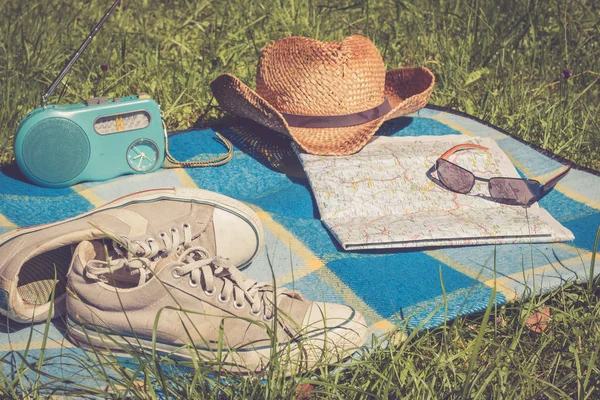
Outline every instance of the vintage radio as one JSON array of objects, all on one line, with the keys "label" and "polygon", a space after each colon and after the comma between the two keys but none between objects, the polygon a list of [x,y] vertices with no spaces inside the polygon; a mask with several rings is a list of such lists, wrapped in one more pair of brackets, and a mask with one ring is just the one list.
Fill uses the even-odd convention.
[{"label": "vintage radio", "polygon": [[38,108],[31,112],[22,120],[17,129],[14,146],[17,163],[23,174],[35,184],[50,187],[65,187],[84,181],[94,181],[110,179],[125,174],[151,172],[161,167],[165,157],[165,136],[158,104],[147,95],[141,95],[110,99],[106,98],[87,99],[83,104],[63,105],[49,105]]},{"label": "vintage radio", "polygon": [[231,143],[217,133],[218,137],[228,150],[227,154],[207,161],[189,162],[177,162],[168,152],[167,135],[159,105],[145,93],[119,98],[91,98],[80,104],[62,105],[46,105],[47,101],[115,8],[120,4],[120,0],[116,0],[47,90],[42,97],[42,106],[29,113],[18,125],[15,137],[15,158],[22,173],[35,184],[47,187],[65,187],[84,181],[95,181],[104,180],[127,174],[152,172],[162,167],[166,157],[170,166],[189,167],[221,165],[231,159],[232,151]]}]

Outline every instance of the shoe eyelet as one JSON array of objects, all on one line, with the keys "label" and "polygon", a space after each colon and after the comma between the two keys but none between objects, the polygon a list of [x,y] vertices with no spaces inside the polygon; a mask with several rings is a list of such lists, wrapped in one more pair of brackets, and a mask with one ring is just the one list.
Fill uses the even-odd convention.
[{"label": "shoe eyelet", "polygon": [[259,311],[255,313],[252,309],[251,307],[250,310],[249,314],[254,317],[258,317],[261,313],[260,309]]},{"label": "shoe eyelet", "polygon": [[266,315],[262,317],[263,321],[267,322],[271,322],[269,321],[273,320],[274,317],[273,316],[269,317],[267,317]]},{"label": "shoe eyelet", "polygon": [[160,232],[159,234],[161,238],[164,237],[166,237],[167,236],[165,232]]},{"label": "shoe eyelet", "polygon": [[184,223],[183,226],[183,228],[190,228],[190,224],[186,223]]},{"label": "shoe eyelet", "polygon": [[178,279],[182,277],[183,276],[178,273],[179,269],[180,268],[176,267],[172,269],[172,276],[177,279]]},{"label": "shoe eyelet", "polygon": [[189,286],[192,287],[196,287],[198,286],[200,282],[196,282],[192,279],[190,277],[189,282]]},{"label": "shoe eyelet", "polygon": [[204,290],[204,292],[207,296],[211,296],[215,294],[216,290],[216,289],[214,286],[210,291],[206,290]]},{"label": "shoe eyelet", "polygon": [[229,297],[223,298],[222,295],[219,295],[218,297],[218,301],[222,303],[226,303],[228,302],[230,298]]},{"label": "shoe eyelet", "polygon": [[169,230],[173,233],[177,233],[179,231],[175,228],[172,228]]},{"label": "shoe eyelet", "polygon": [[244,301],[240,306],[235,300],[233,304],[233,305],[235,309],[242,310],[244,308],[245,308],[246,303]]}]

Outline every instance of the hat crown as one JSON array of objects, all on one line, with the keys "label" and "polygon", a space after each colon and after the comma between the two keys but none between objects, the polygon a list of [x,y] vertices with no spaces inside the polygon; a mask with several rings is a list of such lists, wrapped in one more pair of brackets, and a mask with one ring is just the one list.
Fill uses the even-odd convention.
[{"label": "hat crown", "polygon": [[258,62],[256,82],[256,92],[280,112],[291,114],[324,116],[353,114],[379,106],[384,101],[385,67],[382,57],[373,43],[365,37],[356,35],[347,38],[340,42],[320,42],[313,39],[301,37],[287,37],[265,47]]}]

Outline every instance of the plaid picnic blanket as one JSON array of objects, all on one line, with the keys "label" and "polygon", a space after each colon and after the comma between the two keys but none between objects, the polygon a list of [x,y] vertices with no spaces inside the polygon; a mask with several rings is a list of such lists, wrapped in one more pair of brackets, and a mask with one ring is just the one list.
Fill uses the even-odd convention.
[{"label": "plaid picnic blanket", "polygon": [[[582,168],[575,168],[539,204],[576,236],[572,242],[444,247],[410,250],[387,249],[345,252],[320,221],[318,210],[302,167],[288,140],[263,128],[247,126],[218,130],[235,145],[233,160],[220,168],[164,169],[148,175],[131,175],[104,182],[82,183],[70,188],[50,189],[35,186],[25,181],[15,165],[0,170],[0,233],[20,227],[56,221],[80,214],[113,199],[136,191],[160,187],[187,186],[216,191],[248,203],[257,212],[265,227],[266,244],[262,253],[244,273],[258,280],[271,281],[273,271],[278,286],[292,287],[300,291],[309,299],[350,304],[365,316],[374,332],[388,331],[402,320],[411,327],[426,328],[441,324],[444,320],[482,311],[487,307],[494,286],[497,290],[494,302],[500,304],[553,290],[567,282],[588,280],[595,236],[600,224],[600,177]],[[415,114],[389,121],[377,134],[392,136],[451,135],[479,136],[494,139],[523,176],[543,180],[563,165],[557,160],[510,136],[501,130],[465,115],[430,105]],[[36,361],[42,351],[48,360],[43,366],[44,371],[66,379],[94,379],[94,370],[82,367],[80,358],[83,353],[64,337],[64,324],[58,319],[49,326],[48,341],[43,343],[44,324],[22,325],[3,320],[0,324],[0,356],[3,374],[10,374],[19,363]],[[199,160],[223,151],[210,130],[192,130],[170,137],[169,146],[174,156],[182,160]]]}]

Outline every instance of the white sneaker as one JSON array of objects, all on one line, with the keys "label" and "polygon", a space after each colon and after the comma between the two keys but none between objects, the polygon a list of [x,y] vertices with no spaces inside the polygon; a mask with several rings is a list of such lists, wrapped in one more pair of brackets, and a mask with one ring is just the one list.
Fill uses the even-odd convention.
[{"label": "white sneaker", "polygon": [[[262,246],[263,238],[262,225],[255,212],[240,202],[224,195],[199,189],[178,188],[143,191],[126,196],[79,216],[59,222],[16,230],[0,235],[0,313],[18,322],[43,321],[51,311],[56,315],[64,314],[64,300],[66,273],[72,257],[71,245],[77,245],[82,241],[108,237],[119,238],[126,237],[128,248],[138,255],[146,257],[165,256],[174,253],[182,246],[202,246],[227,258],[238,268],[246,267],[256,256]],[[51,307],[50,298],[54,287],[55,305]]]},{"label": "white sneaker", "polygon": [[298,292],[282,288],[274,289],[270,284],[257,282],[246,277],[225,260],[204,248],[198,246],[190,248],[178,256],[153,262],[142,257],[124,258],[111,251],[107,252],[99,241],[81,243],[74,254],[72,267],[68,274],[67,321],[69,335],[75,343],[111,351],[126,352],[154,349],[163,355],[186,358],[196,357],[220,370],[245,373],[263,370],[268,364],[274,349],[279,356],[279,367],[292,374],[300,369],[313,368],[316,364],[336,362],[348,356],[366,342],[367,328],[364,318],[352,308],[344,305],[308,301]]}]

